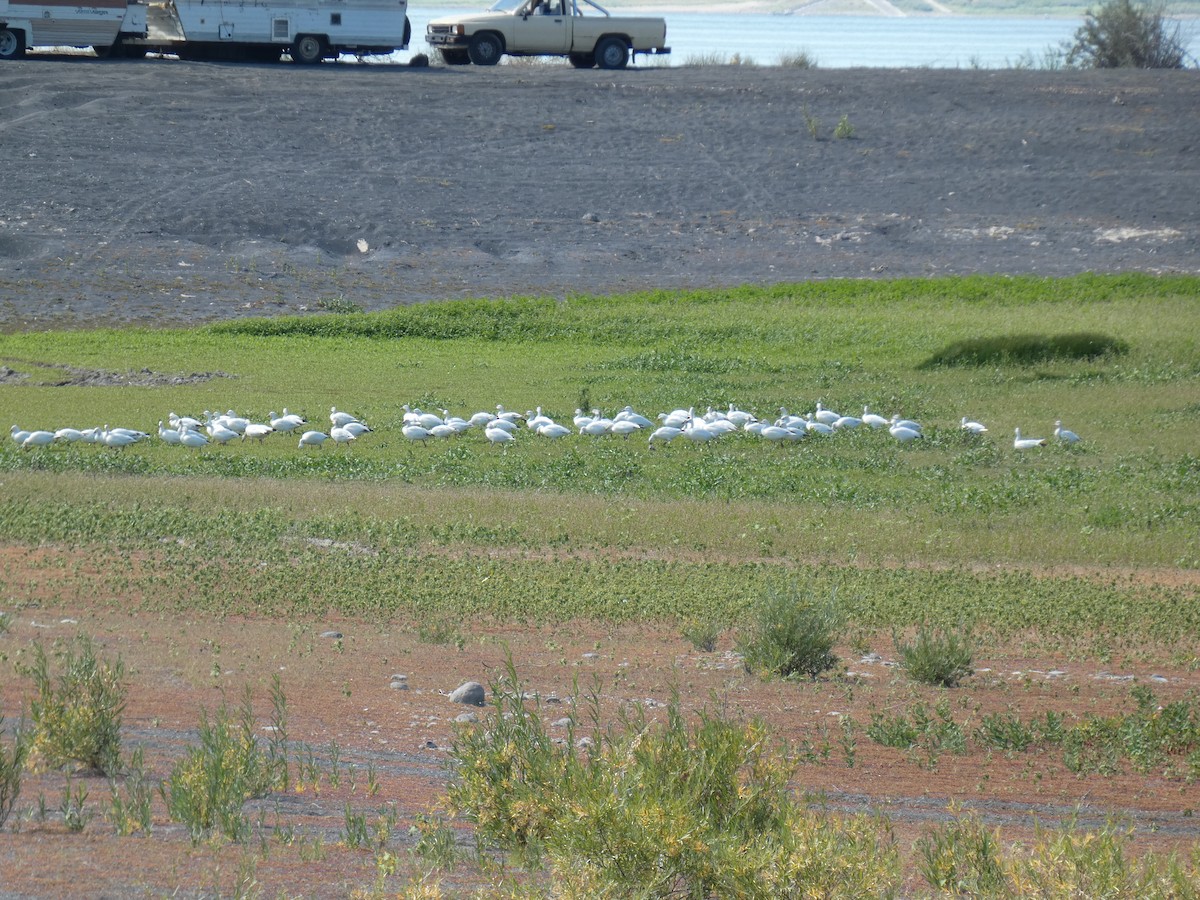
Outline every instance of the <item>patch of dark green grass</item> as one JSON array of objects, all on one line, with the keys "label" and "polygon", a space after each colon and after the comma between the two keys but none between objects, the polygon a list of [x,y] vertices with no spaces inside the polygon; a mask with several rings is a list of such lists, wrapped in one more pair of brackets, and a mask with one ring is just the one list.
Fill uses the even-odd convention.
[{"label": "patch of dark green grass", "polygon": [[1061,360],[1070,361],[1088,361],[1122,355],[1130,350],[1127,342],[1103,334],[1091,332],[1080,332],[1052,336],[1029,334],[976,338],[955,342],[936,352],[919,365],[920,369],[956,366],[1025,365]]}]

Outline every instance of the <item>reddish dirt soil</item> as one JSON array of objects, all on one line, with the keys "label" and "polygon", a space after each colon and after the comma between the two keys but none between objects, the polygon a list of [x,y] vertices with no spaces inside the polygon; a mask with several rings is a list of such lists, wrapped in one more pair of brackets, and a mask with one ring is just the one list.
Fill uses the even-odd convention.
[{"label": "reddish dirt soil", "polygon": [[[1099,827],[1114,817],[1132,829],[1135,845],[1165,850],[1200,840],[1200,826],[1191,815],[1200,793],[1181,778],[1132,774],[1075,776],[1064,767],[1061,751],[986,754],[973,743],[967,755],[941,754],[932,767],[923,755],[879,747],[862,732],[873,712],[904,712],[914,700],[949,700],[957,723],[1001,710],[1030,717],[1052,710],[1078,716],[1131,711],[1130,685],[1149,684],[1163,703],[1200,689],[1197,672],[1155,665],[1023,657],[1016,645],[976,661],[977,671],[967,684],[950,692],[918,687],[886,662],[896,656],[888,634],[869,641],[879,660],[841,646],[846,673],[814,682],[766,682],[745,674],[726,634],[713,653],[698,652],[671,627],[604,627],[579,621],[546,628],[462,627],[463,647],[421,641],[416,622],[366,623],[337,619],[298,623],[126,610],[26,606],[12,611],[13,625],[0,647],[9,658],[1,694],[9,719],[29,696],[29,682],[12,674],[11,663],[32,640],[48,645],[82,630],[95,637],[108,657],[119,653],[129,670],[129,697],[124,719],[126,750],[141,746],[155,776],[162,777],[195,739],[200,710],[238,704],[249,685],[260,724],[270,723],[269,684],[278,673],[289,703],[289,738],[310,745],[325,773],[319,789],[271,797],[248,806],[255,821],[262,817],[270,853],[262,858],[257,837],[245,849],[221,843],[194,846],[156,800],[154,836],[118,837],[102,814],[108,807],[108,784],[100,777],[77,776],[98,816],[79,834],[69,833],[56,811],[66,783],[61,773],[27,777],[17,812],[0,836],[2,897],[212,895],[232,893],[245,854],[255,859],[255,879],[265,895],[336,897],[372,884],[373,855],[341,844],[346,802],[373,823],[382,804],[395,802],[399,820],[388,847],[405,858],[413,816],[432,810],[444,792],[455,717],[465,711],[446,696],[464,680],[492,681],[510,651],[527,689],[541,696],[552,719],[568,714],[572,684],[600,679],[607,713],[624,703],[645,702],[654,714],[677,688],[688,710],[719,703],[733,716],[760,716],[792,746],[828,747],[828,758],[798,766],[794,787],[835,811],[885,813],[911,866],[913,840],[958,809],[972,810],[1009,840],[1030,839],[1036,822],[1048,827],[1074,818],[1081,827]],[[856,723],[853,768],[840,738],[843,715]],[[450,889],[466,889],[478,878],[469,868],[444,877]],[[272,830],[277,825],[294,825],[301,839],[284,847]],[[331,785],[331,744],[338,747],[340,784]],[[368,764],[377,772],[379,793],[368,797]],[[44,822],[34,815],[40,794],[51,811]],[[390,686],[394,674],[407,675],[406,691]]]}]

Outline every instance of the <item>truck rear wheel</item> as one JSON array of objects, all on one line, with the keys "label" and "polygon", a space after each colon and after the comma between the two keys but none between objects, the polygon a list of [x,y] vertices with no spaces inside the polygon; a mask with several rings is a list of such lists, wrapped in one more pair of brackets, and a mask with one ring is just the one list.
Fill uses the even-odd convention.
[{"label": "truck rear wheel", "polygon": [[622,69],[627,66],[629,54],[627,45],[622,39],[615,37],[606,37],[599,41],[595,48],[595,57],[597,65],[602,69]]},{"label": "truck rear wheel", "polygon": [[595,54],[590,52],[586,53],[573,52],[568,55],[570,64],[575,68],[586,69],[595,67],[596,63],[596,59]]},{"label": "truck rear wheel", "polygon": [[5,28],[0,30],[0,59],[6,60],[23,58],[25,51],[25,44],[23,32]]},{"label": "truck rear wheel", "polygon": [[484,32],[471,37],[468,47],[468,54],[472,63],[481,66],[487,66],[496,65],[503,54],[503,47],[501,41],[496,35]]},{"label": "truck rear wheel", "polygon": [[313,35],[299,35],[295,40],[291,49],[291,57],[296,64],[310,65],[320,62],[324,55],[325,50],[324,43],[320,37]]}]

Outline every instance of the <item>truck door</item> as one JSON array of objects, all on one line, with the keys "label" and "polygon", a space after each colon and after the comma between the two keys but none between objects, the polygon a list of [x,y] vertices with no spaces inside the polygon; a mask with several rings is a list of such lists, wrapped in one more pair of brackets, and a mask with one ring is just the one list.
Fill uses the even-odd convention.
[{"label": "truck door", "polygon": [[530,53],[566,53],[571,46],[571,17],[564,13],[564,0],[530,0],[527,11],[517,14],[514,24],[514,41],[511,48]]}]

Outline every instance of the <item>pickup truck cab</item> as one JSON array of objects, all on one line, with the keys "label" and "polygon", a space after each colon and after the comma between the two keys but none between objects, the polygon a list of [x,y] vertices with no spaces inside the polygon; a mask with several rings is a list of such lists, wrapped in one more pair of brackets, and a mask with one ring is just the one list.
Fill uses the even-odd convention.
[{"label": "pickup truck cab", "polygon": [[448,65],[495,65],[504,54],[515,56],[553,55],[566,56],[576,68],[621,69],[628,64],[632,53],[664,54],[671,51],[665,44],[666,24],[662,18],[613,16],[593,0],[498,0],[488,11],[477,14],[434,19],[427,27],[426,39]]}]

